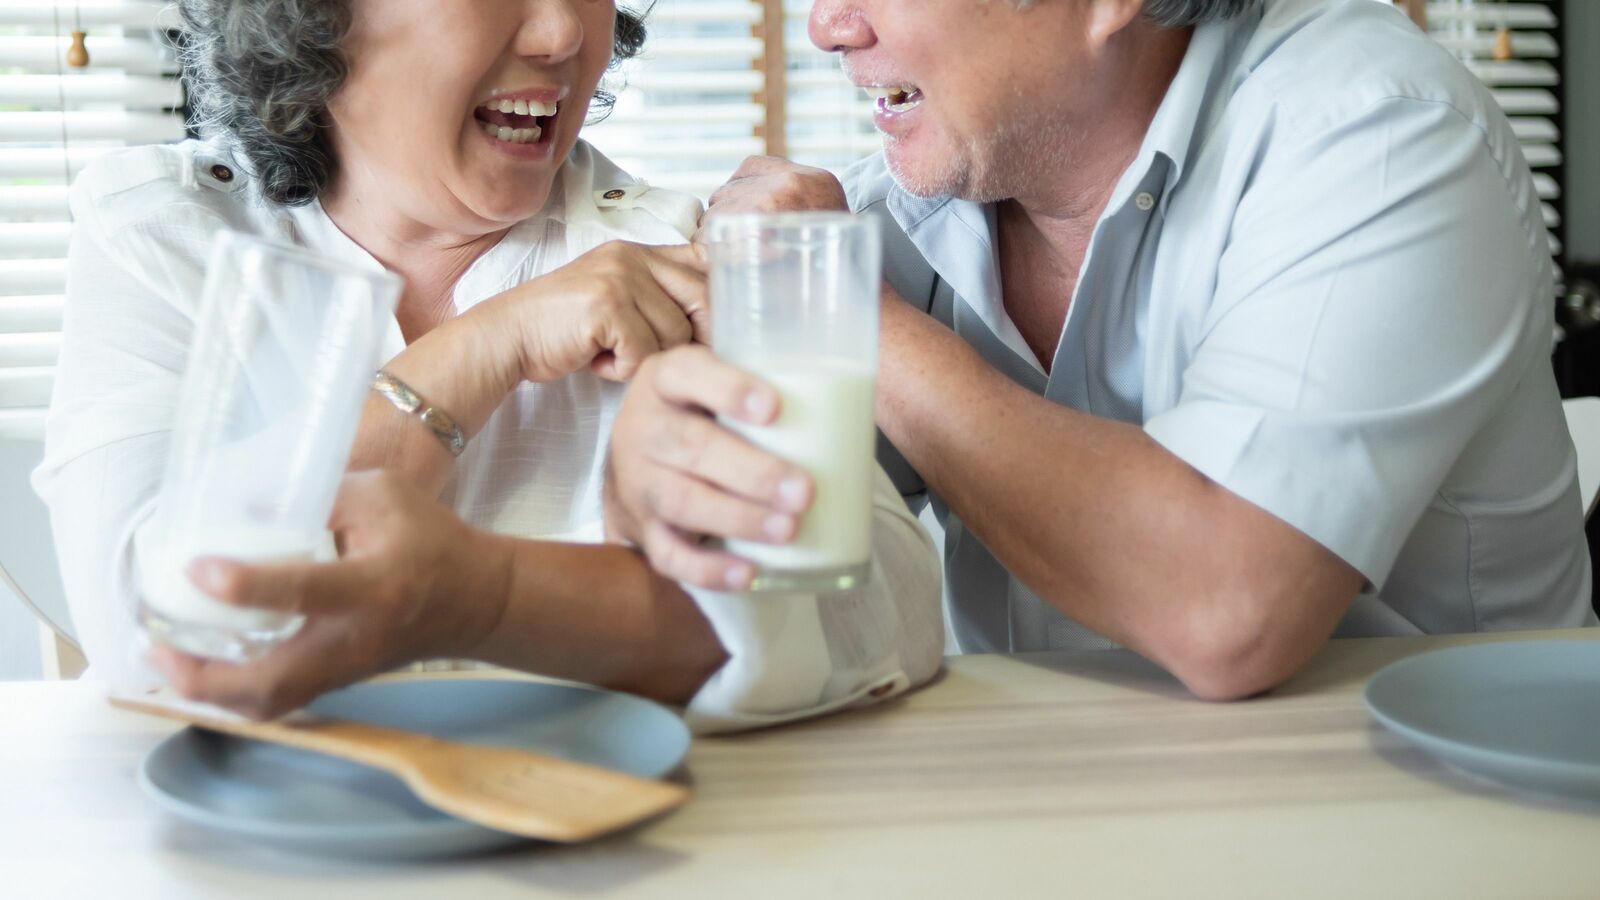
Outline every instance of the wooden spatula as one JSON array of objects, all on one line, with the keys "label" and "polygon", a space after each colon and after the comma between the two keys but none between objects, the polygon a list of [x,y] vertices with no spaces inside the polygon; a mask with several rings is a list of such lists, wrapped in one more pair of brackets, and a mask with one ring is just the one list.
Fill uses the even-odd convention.
[{"label": "wooden spatula", "polygon": [[390,728],[297,713],[275,722],[253,722],[171,696],[112,695],[113,706],[189,723],[205,729],[315,752],[380,769],[399,777],[421,800],[446,813],[493,829],[543,840],[574,843],[594,838],[658,815],[681,804],[689,796],[686,788],[526,751],[466,744]]}]

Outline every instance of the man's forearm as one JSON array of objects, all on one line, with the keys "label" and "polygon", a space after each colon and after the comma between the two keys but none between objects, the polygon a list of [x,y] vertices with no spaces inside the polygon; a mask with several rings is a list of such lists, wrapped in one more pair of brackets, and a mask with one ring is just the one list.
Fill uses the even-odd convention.
[{"label": "man's forearm", "polygon": [[880,427],[913,466],[1003,565],[1047,601],[1086,626],[1163,664],[1203,695],[1229,696],[1268,686],[1292,671],[1330,632],[1359,585],[1359,576],[1333,558],[1338,577],[1327,577],[1330,553],[1273,517],[1211,482],[1133,425],[1105,420],[1060,406],[1025,390],[991,368],[954,333],[909,307],[894,301],[885,304],[878,412]]},{"label": "man's forearm", "polygon": [[511,556],[504,609],[495,627],[472,655],[475,659],[525,671],[589,683],[684,705],[727,659],[726,651],[694,601],[674,583],[656,574],[636,552],[616,545],[568,544],[489,536],[485,539],[502,542]]}]

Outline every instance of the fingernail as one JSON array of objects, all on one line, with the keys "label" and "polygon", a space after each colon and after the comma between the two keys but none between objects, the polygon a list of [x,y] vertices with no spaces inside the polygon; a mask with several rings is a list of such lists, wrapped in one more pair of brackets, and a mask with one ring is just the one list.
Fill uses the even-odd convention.
[{"label": "fingernail", "polygon": [[763,524],[763,531],[768,537],[776,541],[787,541],[792,535],[796,526],[795,520],[793,516],[782,514],[776,514],[767,517]]},{"label": "fingernail", "polygon": [[199,558],[191,561],[187,568],[187,573],[191,581],[197,586],[208,593],[214,593],[222,591],[226,587],[221,566],[216,560],[206,558]]},{"label": "fingernail", "polygon": [[779,498],[790,508],[796,511],[803,509],[807,496],[807,484],[804,478],[797,476],[792,476],[782,481],[778,487]]},{"label": "fingernail", "polygon": [[744,405],[746,416],[753,422],[759,424],[764,423],[771,418],[775,411],[773,399],[767,392],[759,390],[752,390],[745,396]]},{"label": "fingernail", "polygon": [[726,585],[732,590],[742,590],[748,587],[754,578],[753,568],[748,563],[737,563],[727,569],[724,577]]}]

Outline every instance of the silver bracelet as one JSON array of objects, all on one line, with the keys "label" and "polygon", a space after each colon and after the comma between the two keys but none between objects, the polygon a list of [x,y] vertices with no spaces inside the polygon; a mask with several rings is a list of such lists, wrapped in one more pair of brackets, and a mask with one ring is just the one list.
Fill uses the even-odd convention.
[{"label": "silver bracelet", "polygon": [[415,415],[453,457],[458,457],[464,450],[466,443],[465,434],[448,414],[431,405],[407,384],[382,369],[374,374],[371,384],[371,389],[386,399],[395,407],[408,415]]}]

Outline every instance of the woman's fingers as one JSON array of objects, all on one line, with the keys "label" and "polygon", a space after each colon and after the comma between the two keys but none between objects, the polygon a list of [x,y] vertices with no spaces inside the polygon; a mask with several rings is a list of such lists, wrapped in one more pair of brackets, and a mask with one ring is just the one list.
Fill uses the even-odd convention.
[{"label": "woman's fingers", "polygon": [[625,381],[631,379],[645,359],[663,349],[656,333],[638,307],[630,299],[611,304],[612,314],[600,324],[598,340],[604,351],[596,356],[591,364],[591,369],[600,377],[615,381]]},{"label": "woman's fingers", "polygon": [[254,565],[217,557],[200,557],[191,562],[187,570],[191,581],[206,594],[233,605],[301,615],[327,615],[348,611],[351,605],[362,602],[382,573],[373,572],[370,560],[350,560],[331,563],[293,563]]},{"label": "woman's fingers", "polygon": [[[692,244],[659,247],[643,247],[640,258],[644,264],[647,276],[660,293],[661,298],[671,303],[675,314],[685,320],[689,327],[689,338],[708,345],[711,338],[711,320],[709,295],[702,252]],[[666,346],[674,346],[687,341],[678,341]]]},{"label": "woman's fingers", "polygon": [[311,623],[301,632],[260,659],[243,665],[193,657],[159,643],[152,649],[150,659],[177,692],[189,699],[217,705],[257,720],[272,719],[298,708],[323,692],[347,682],[346,672],[350,671],[344,650],[343,623]]}]

